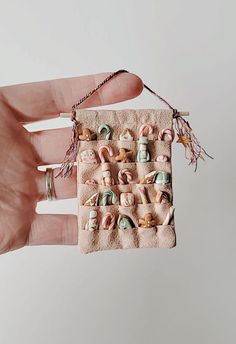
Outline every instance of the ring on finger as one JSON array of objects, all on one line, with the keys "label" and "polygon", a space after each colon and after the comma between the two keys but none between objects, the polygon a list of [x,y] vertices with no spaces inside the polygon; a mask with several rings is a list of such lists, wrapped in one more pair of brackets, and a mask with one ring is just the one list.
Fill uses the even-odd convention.
[{"label": "ring on finger", "polygon": [[46,185],[46,197],[48,201],[51,201],[56,200],[56,196],[54,182],[54,172],[52,168],[46,168],[46,173],[45,171],[46,179],[45,177]]}]

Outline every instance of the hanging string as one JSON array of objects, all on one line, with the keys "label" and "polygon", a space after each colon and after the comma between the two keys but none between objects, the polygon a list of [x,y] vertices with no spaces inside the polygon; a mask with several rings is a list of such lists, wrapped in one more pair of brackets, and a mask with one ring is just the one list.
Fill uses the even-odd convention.
[{"label": "hanging string", "polygon": [[[191,128],[189,124],[185,119],[181,117],[178,111],[173,107],[163,98],[155,92],[144,83],[144,88],[157,97],[161,101],[167,105],[173,112],[173,117],[175,120],[175,127],[177,132],[178,138],[177,142],[183,144],[185,149],[185,153],[186,159],[190,160],[190,164],[195,164],[195,172],[197,169],[197,163],[199,158],[204,159],[204,155],[208,156],[208,157],[213,159],[202,147],[196,137],[193,133]],[[77,156],[78,152],[79,130],[80,124],[76,117],[76,109],[78,109],[81,104],[96,92],[106,83],[119,74],[124,73],[130,73],[126,70],[122,69],[112,73],[93,89],[72,106],[72,110],[71,119],[73,123],[72,132],[71,142],[69,147],[66,153],[63,161],[61,165],[58,173],[55,177],[56,179],[59,175],[65,178],[70,177],[72,173],[72,169]]]},{"label": "hanging string", "polygon": [[79,130],[80,123],[79,122],[76,118],[76,111],[82,103],[96,92],[106,83],[117,75],[123,73],[128,73],[128,71],[124,70],[119,70],[111,74],[93,89],[72,106],[72,112],[71,119],[73,123],[72,132],[71,143],[67,151],[66,152],[64,159],[60,167],[59,171],[55,177],[56,178],[59,176],[66,178],[71,176],[72,172],[72,169],[76,160],[76,157],[78,152]]}]

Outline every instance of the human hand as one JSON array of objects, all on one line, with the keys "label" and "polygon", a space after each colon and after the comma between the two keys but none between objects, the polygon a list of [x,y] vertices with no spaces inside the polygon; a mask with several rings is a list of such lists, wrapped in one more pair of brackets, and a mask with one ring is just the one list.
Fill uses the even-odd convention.
[{"label": "human hand", "polygon": [[[29,245],[54,244],[77,244],[77,216],[69,215],[37,214],[35,210],[38,201],[45,200],[45,172],[37,170],[38,166],[61,163],[70,142],[71,128],[54,129],[32,132],[26,130],[22,124],[58,117],[60,112],[71,112],[71,106],[109,75],[109,72],[95,75],[10,86],[0,88],[0,204],[0,254]],[[142,82],[136,75],[125,73],[117,76],[82,104],[80,108],[110,104],[130,99],[137,96],[142,92],[143,86]],[[74,167],[71,177],[67,179],[59,178],[54,179],[55,190],[57,199],[76,198],[76,167]],[[60,170],[56,169],[54,175]]]}]

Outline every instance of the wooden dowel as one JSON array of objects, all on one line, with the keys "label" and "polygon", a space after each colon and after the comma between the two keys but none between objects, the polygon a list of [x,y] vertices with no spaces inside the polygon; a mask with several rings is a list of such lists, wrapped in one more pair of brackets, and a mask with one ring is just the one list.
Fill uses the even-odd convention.
[{"label": "wooden dowel", "polygon": [[[71,113],[60,113],[60,117],[63,118],[70,118],[71,117]],[[184,117],[185,116],[189,116],[189,112],[179,111],[178,113],[179,115]]]}]

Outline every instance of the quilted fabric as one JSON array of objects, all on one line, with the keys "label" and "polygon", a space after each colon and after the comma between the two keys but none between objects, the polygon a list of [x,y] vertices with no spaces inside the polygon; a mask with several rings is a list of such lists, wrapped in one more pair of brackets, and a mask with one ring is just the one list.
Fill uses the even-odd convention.
[{"label": "quilted fabric", "polygon": [[[176,243],[175,230],[173,217],[168,225],[162,225],[173,202],[172,181],[162,184],[140,184],[141,180],[149,173],[153,171],[166,171],[171,177],[171,143],[157,138],[162,129],[172,129],[173,123],[173,110],[161,110],[147,109],[129,110],[76,110],[76,116],[81,125],[81,129],[88,128],[97,135],[97,139],[90,141],[79,141],[77,161],[77,180],[79,244],[81,251],[85,253],[102,250],[115,249],[138,248],[173,248]],[[150,156],[150,162],[138,162],[137,157],[139,150],[140,128],[144,123],[152,126],[154,130],[148,141],[148,149]],[[116,162],[115,157],[119,151],[119,147],[133,152],[131,162]],[[157,224],[150,228],[140,228],[139,219],[144,218],[146,213],[151,213]],[[98,155],[99,147],[106,145],[111,146],[115,155],[111,156],[106,155],[106,162],[102,163]],[[117,222],[119,215],[126,215],[132,220],[133,228],[127,229],[119,229]],[[108,212],[114,215],[116,222],[113,229],[102,229],[102,220]],[[128,169],[132,175],[132,182],[122,185],[118,177],[118,172],[123,169]],[[113,191],[116,196],[116,203],[103,206],[102,195],[108,190]],[[120,197],[121,193],[133,193],[135,201],[133,205],[125,206],[120,204]],[[97,163],[82,162],[81,153],[87,150],[94,150]],[[102,184],[103,170],[109,170],[114,181],[114,185],[108,186]],[[156,203],[156,196],[159,190],[168,193],[171,202]],[[104,132],[98,133],[98,129],[101,124],[107,124],[112,131],[110,140],[106,140]],[[97,228],[93,230],[89,230],[87,225],[93,210],[96,212]],[[127,127],[133,136],[133,141],[120,141],[120,134]],[[139,190],[139,186],[145,186],[148,197],[148,204],[143,204]],[[97,206],[85,205],[86,201],[97,192],[99,196]],[[162,155],[169,157],[167,162],[156,161],[157,156]],[[95,180],[96,184],[86,184],[86,180]]]}]

